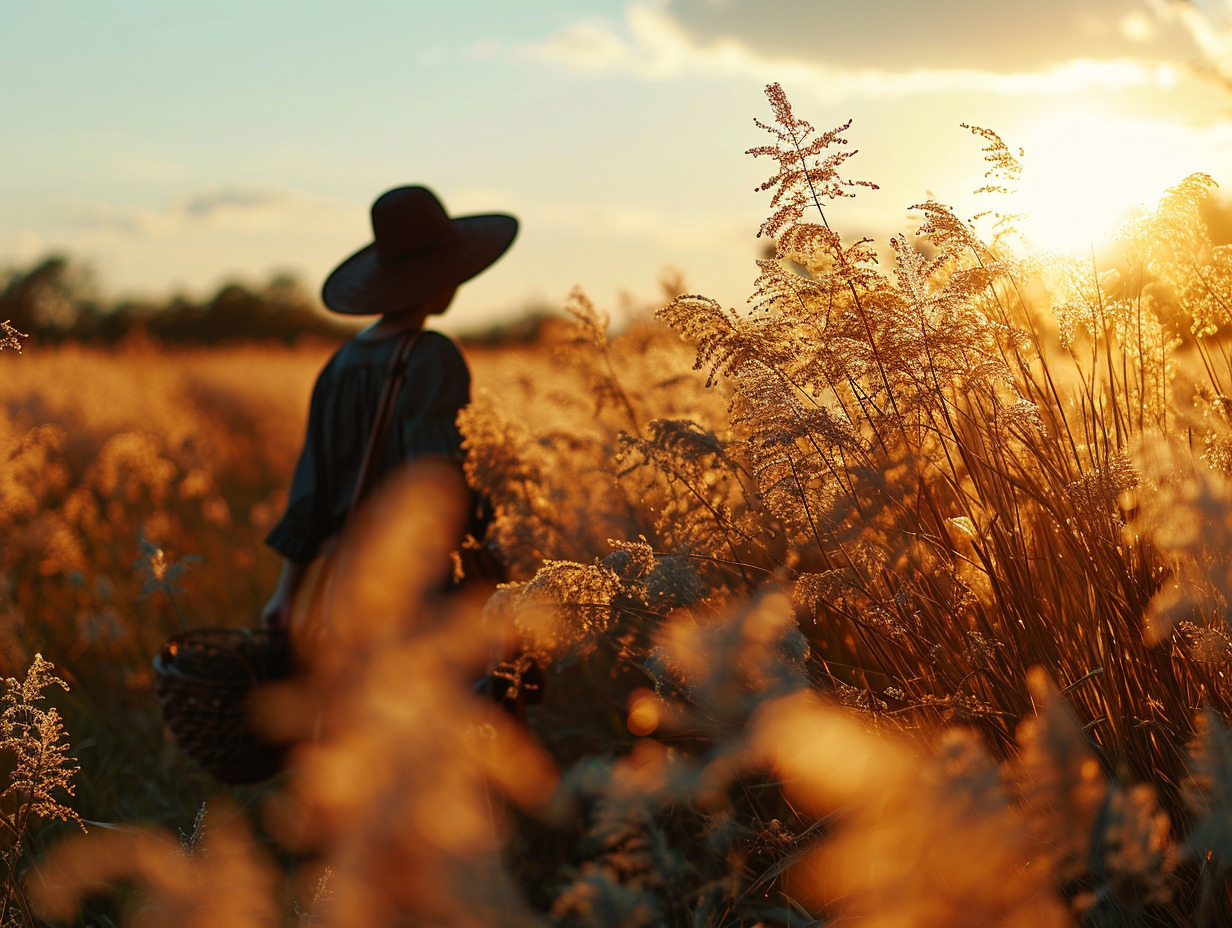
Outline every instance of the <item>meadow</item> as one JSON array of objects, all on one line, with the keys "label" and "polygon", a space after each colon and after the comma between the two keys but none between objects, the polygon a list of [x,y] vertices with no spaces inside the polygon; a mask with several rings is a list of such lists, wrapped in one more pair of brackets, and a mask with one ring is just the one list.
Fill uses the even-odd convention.
[{"label": "meadow", "polygon": [[[0,745],[8,751],[3,924],[740,926],[869,925],[1232,925],[1232,630],[1231,249],[1213,244],[1200,211],[1215,183],[1203,174],[1180,179],[1153,210],[1127,222],[1101,262],[1034,250],[1019,234],[1012,200],[1020,160],[991,130],[971,128],[986,161],[989,213],[968,221],[933,200],[911,206],[918,225],[882,245],[840,235],[843,200],[868,184],[848,177],[847,126],[817,133],[771,85],[767,144],[749,152],[771,163],[763,234],[776,251],[759,262],[748,308],[737,312],[666,280],[664,300],[618,332],[580,290],[525,343],[466,346],[475,398],[462,418],[470,486],[490,498],[496,515],[484,543],[507,565],[506,583],[480,594],[439,597],[432,592],[449,565],[443,478],[414,468],[358,520],[352,544],[361,555],[340,582],[352,619],[345,646],[263,700],[265,724],[299,740],[285,771],[264,784],[223,789],[185,757],[165,733],[152,693],[150,655],[180,626],[253,625],[279,568],[261,539],[280,512],[302,434],[310,387],[331,343],[172,348],[135,335],[110,346],[29,344],[7,331],[0,356],[0,581]],[[473,694],[471,669],[514,636],[523,650],[506,671],[515,690],[533,663],[546,669],[545,698],[520,721]]]}]

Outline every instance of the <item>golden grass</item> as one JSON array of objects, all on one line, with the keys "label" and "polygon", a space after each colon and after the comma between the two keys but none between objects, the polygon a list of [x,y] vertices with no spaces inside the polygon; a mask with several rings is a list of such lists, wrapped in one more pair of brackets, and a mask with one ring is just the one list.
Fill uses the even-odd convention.
[{"label": "golden grass", "polygon": [[[919,237],[895,236],[891,269],[829,227],[829,200],[850,194],[840,129],[817,135],[771,86],[774,143],[751,151],[772,158],[774,258],[761,261],[749,312],[686,293],[619,337],[580,291],[533,345],[470,351],[476,399],[463,417],[470,480],[496,507],[489,538],[514,578],[486,602],[432,595],[449,492],[430,472],[412,471],[357,523],[354,558],[339,582],[350,608],[345,632],[300,679],[270,695],[266,722],[301,736],[289,770],[272,784],[231,794],[244,816],[211,799],[222,823],[198,845],[122,829],[68,841],[39,861],[36,900],[53,917],[134,922],[149,909],[169,925],[334,924],[791,926],[841,919],[874,926],[1231,924],[1232,696],[1232,553],[1231,251],[1212,246],[1197,210],[1212,181],[1195,174],[1123,232],[1112,267],[1022,251],[1007,208],[983,232],[936,201],[922,204]],[[166,352],[136,340],[108,353],[69,346],[0,354],[0,608],[7,618],[2,658],[15,670],[41,648],[75,686],[65,713],[81,741],[78,810],[96,822],[139,817],[185,827],[212,789],[161,738],[149,705],[148,654],[173,625],[166,597],[143,598],[133,567],[145,538],[173,561],[195,554],[176,599],[191,624],[252,624],[277,564],[260,539],[279,511],[324,346]],[[549,672],[546,699],[522,727],[471,692],[473,669],[512,629]],[[979,128],[995,194],[1012,188],[1017,160],[995,134]],[[99,880],[130,887],[99,902],[89,898]]]}]

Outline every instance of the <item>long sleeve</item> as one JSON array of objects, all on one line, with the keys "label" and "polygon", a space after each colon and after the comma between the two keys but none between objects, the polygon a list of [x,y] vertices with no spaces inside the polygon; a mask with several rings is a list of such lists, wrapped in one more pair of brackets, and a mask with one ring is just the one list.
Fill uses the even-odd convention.
[{"label": "long sleeve", "polygon": [[330,476],[333,470],[328,461],[327,409],[334,387],[332,374],[336,355],[320,373],[314,386],[303,448],[295,470],[284,515],[267,536],[266,543],[290,561],[304,563],[316,558],[320,544],[337,528],[332,524]]},{"label": "long sleeve", "polygon": [[459,413],[470,401],[470,374],[465,361],[455,344],[448,338],[436,332],[425,332],[416,346],[411,361],[408,378],[399,401],[393,426],[397,436],[387,449],[386,461],[391,467],[423,455],[443,455],[462,461],[462,438],[456,423]]}]

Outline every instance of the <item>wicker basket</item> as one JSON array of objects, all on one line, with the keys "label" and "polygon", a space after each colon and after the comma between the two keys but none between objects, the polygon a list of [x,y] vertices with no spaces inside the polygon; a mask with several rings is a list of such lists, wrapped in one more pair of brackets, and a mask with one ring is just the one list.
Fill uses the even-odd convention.
[{"label": "wicker basket", "polygon": [[286,636],[253,629],[229,628],[208,628],[184,632],[166,640],[153,660],[157,695],[166,723],[182,749],[217,779],[228,784],[252,783],[269,777],[279,769],[287,746],[271,743],[253,730],[250,715],[250,700],[255,686],[289,676],[293,665]]}]

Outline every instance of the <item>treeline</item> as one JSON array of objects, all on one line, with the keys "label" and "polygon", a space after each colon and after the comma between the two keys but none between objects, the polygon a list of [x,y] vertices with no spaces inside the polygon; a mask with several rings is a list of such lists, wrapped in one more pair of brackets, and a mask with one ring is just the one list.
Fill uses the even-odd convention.
[{"label": "treeline", "polygon": [[264,340],[291,343],[306,336],[334,339],[347,337],[356,327],[353,321],[329,317],[296,279],[286,275],[273,276],[264,286],[255,289],[233,282],[222,285],[214,295],[200,302],[176,295],[164,301],[127,300],[112,302],[99,297],[90,269],[62,254],[44,256],[28,268],[0,271],[0,322],[8,319],[17,330],[41,342],[82,341],[113,343],[139,332],[164,342],[212,344],[238,340]]},{"label": "treeline", "polygon": [[[263,286],[255,289],[236,282],[222,285],[213,296],[199,303],[178,295],[162,301],[108,301],[100,296],[89,267],[62,254],[50,254],[39,259],[26,269],[0,269],[0,323],[9,320],[15,329],[37,341],[54,342],[77,341],[111,344],[138,333],[165,343],[202,344],[241,341],[274,341],[290,344],[307,336],[337,341],[348,337],[367,321],[332,316],[290,275],[275,275]],[[538,341],[543,326],[560,315],[547,306],[526,306],[519,314],[456,336],[463,343],[490,347]]]}]

